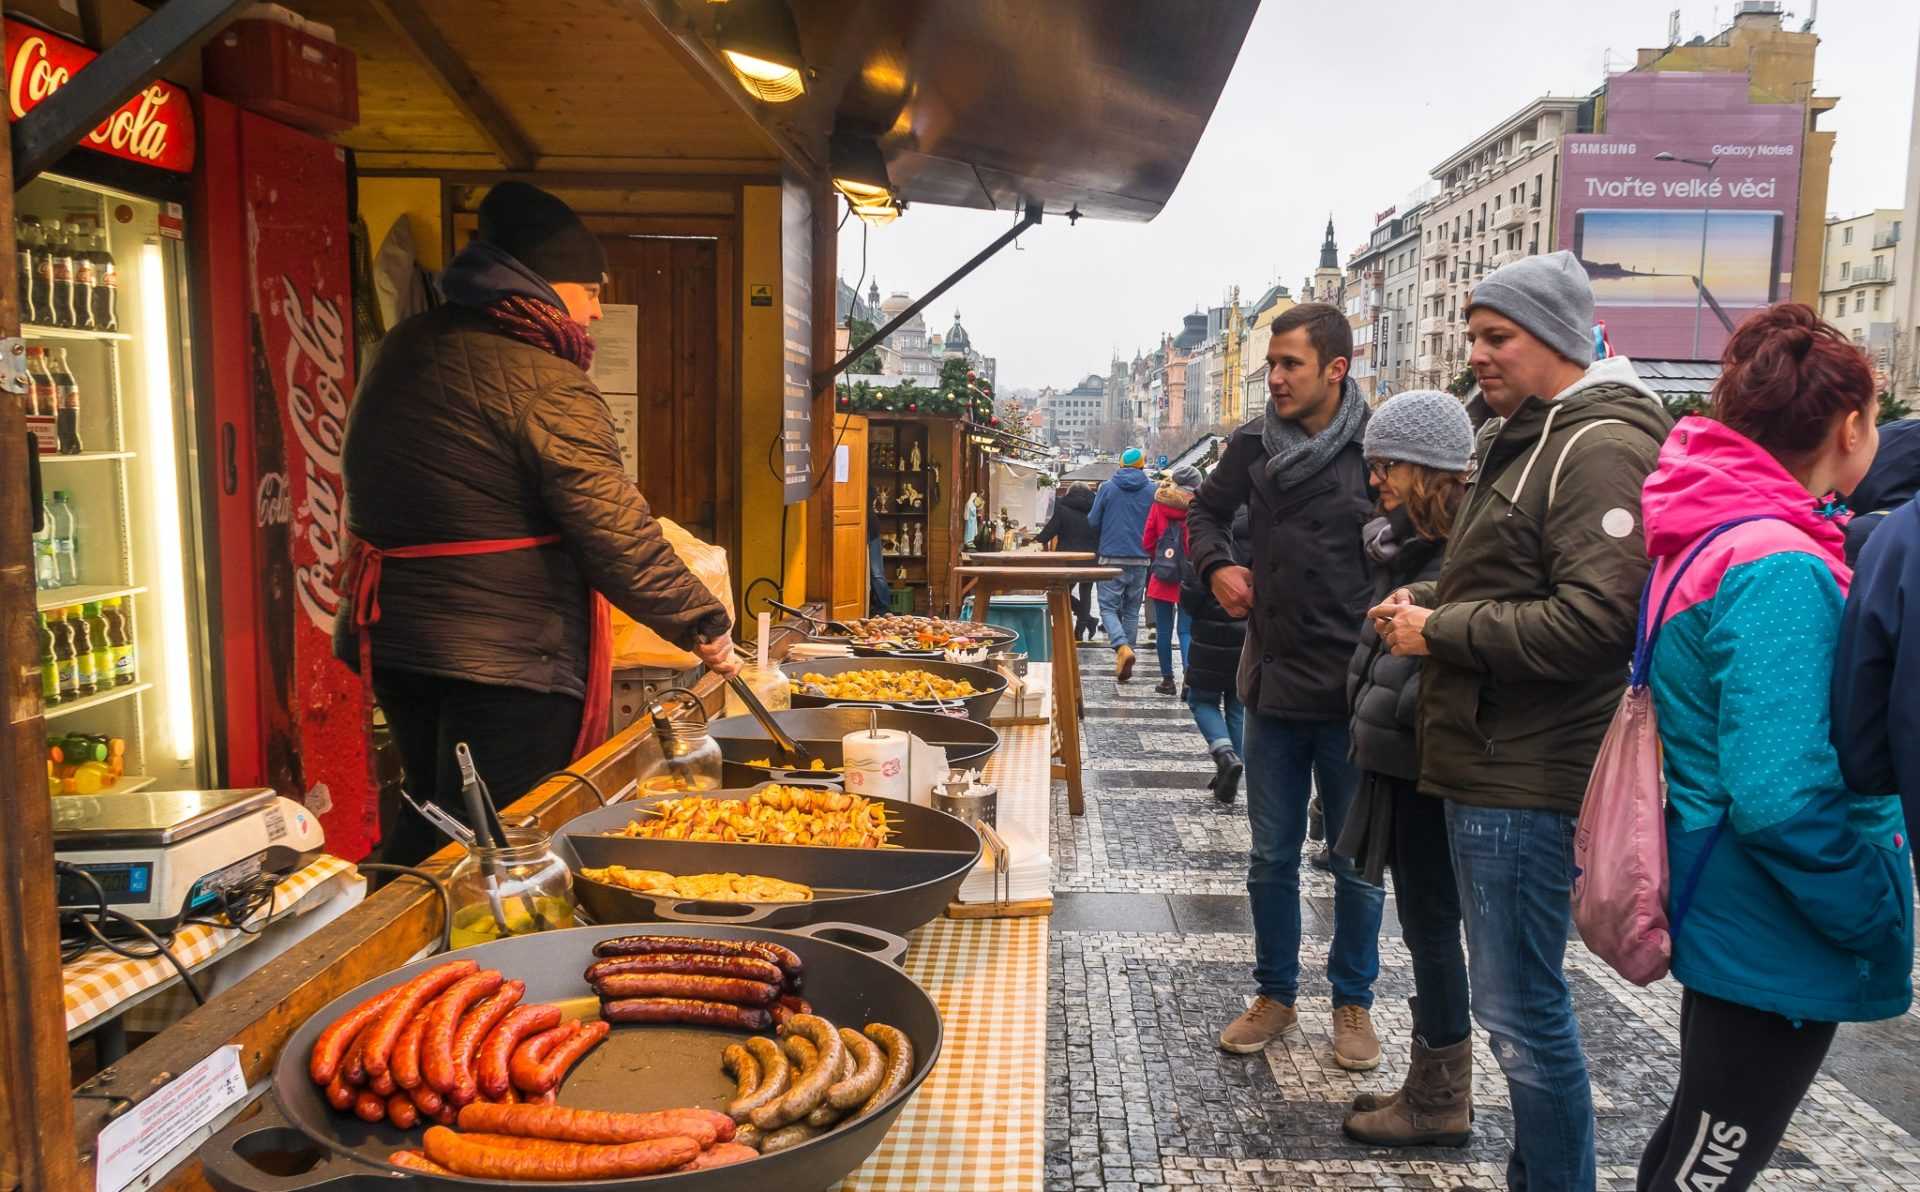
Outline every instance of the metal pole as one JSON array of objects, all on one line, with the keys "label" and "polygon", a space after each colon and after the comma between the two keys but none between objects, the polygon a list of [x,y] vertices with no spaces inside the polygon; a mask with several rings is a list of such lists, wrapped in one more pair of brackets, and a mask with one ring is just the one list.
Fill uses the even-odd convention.
[{"label": "metal pole", "polygon": [[1028,203],[1022,217],[1009,231],[1000,236],[885,325],[852,349],[828,369],[815,374],[814,381],[816,390],[830,382],[869,350],[887,339],[890,335],[961,280],[1028,229],[1042,221],[1043,210],[1039,202]]},{"label": "metal pole", "polygon": [[1704,270],[1707,248],[1707,238],[1710,209],[1702,208],[1702,228],[1698,272],[1696,278],[1696,311],[1693,332],[1692,358],[1698,360],[1700,356],[1700,327],[1705,288],[1704,277]]}]

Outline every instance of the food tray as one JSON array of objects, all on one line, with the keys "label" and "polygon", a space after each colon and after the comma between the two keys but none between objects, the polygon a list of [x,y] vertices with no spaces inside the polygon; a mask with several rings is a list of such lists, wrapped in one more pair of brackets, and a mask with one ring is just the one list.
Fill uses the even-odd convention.
[{"label": "food tray", "polygon": [[909,671],[920,670],[949,680],[965,680],[975,688],[975,695],[942,701],[932,697],[922,700],[861,700],[806,694],[797,690],[790,695],[793,708],[852,707],[894,708],[948,715],[950,709],[964,708],[968,719],[986,725],[995,705],[1006,690],[1007,678],[992,668],[933,660],[908,659],[895,656],[886,658],[818,659],[783,664],[780,669],[794,682],[807,673],[831,675],[864,670]]}]

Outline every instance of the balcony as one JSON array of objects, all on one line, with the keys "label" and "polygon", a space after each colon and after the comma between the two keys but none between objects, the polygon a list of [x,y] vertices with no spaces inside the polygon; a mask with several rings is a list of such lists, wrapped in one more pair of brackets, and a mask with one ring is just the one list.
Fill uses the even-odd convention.
[{"label": "balcony", "polygon": [[1438,357],[1431,354],[1422,354],[1416,357],[1415,364],[1416,370],[1423,373],[1434,371],[1438,366]]},{"label": "balcony", "polygon": [[1896,247],[1900,241],[1901,229],[1897,226],[1874,235],[1872,246],[1875,249],[1886,249]]},{"label": "balcony", "polygon": [[1522,227],[1531,219],[1537,217],[1540,213],[1539,206],[1516,203],[1505,207],[1492,222],[1492,227],[1496,230],[1506,230]]},{"label": "balcony", "polygon": [[1427,261],[1444,260],[1448,255],[1450,248],[1444,237],[1428,245],[1425,250],[1422,259]]},{"label": "balcony", "polygon": [[1489,263],[1490,269],[1496,269],[1519,260],[1525,255],[1521,250],[1516,248],[1502,251],[1494,254]]},{"label": "balcony", "polygon": [[1417,333],[1422,336],[1442,333],[1447,327],[1447,322],[1444,316],[1430,315],[1420,320],[1417,326]]}]

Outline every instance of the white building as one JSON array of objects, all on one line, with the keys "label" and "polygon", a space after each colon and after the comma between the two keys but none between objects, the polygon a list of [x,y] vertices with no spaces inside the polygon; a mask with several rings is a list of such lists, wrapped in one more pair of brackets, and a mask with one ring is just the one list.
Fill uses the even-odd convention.
[{"label": "white building", "polygon": [[1071,389],[1062,392],[1051,388],[1042,390],[1038,407],[1044,416],[1044,441],[1062,450],[1073,451],[1095,446],[1096,431],[1106,421],[1108,414],[1107,393],[1108,379],[1098,374],[1089,374]]},{"label": "white building", "polygon": [[1820,315],[1869,352],[1877,369],[1887,372],[1893,368],[1897,324],[1894,306],[1895,268],[1902,238],[1903,214],[1900,209],[1880,209],[1850,218],[1831,218],[1827,221],[1820,288]]}]

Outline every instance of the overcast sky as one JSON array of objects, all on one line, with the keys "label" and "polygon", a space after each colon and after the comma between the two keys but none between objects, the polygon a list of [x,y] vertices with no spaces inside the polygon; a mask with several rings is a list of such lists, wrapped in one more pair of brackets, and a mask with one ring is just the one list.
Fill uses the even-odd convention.
[{"label": "overcast sky", "polygon": [[[1295,290],[1314,266],[1330,210],[1343,258],[1370,233],[1373,213],[1405,199],[1441,159],[1541,94],[1585,95],[1602,82],[1604,61],[1624,70],[1638,47],[1663,44],[1672,0],[1482,0],[1458,7],[1419,0],[1360,0],[1344,3],[1266,0],[1256,17],[1232,74],[1181,183],[1161,215],[1147,224],[1048,220],[940,298],[924,315],[931,329],[944,333],[958,308],[977,349],[998,357],[1000,390],[1070,385],[1090,371],[1105,372],[1111,355],[1150,347],[1195,307],[1220,303],[1233,284],[1248,301],[1277,279]],[[1826,0],[1818,6],[1817,90],[1842,101],[1820,124],[1838,133],[1828,208],[1847,215],[1903,203],[1920,8],[1913,0]],[[1008,216],[918,205],[893,225],[870,232],[867,269],[885,291],[923,292],[1006,228]],[[1682,39],[1721,28],[1735,4],[1680,2]],[[861,269],[861,224],[849,219],[840,238],[840,271],[851,284]],[[1787,0],[1796,29],[1810,0]]]}]

